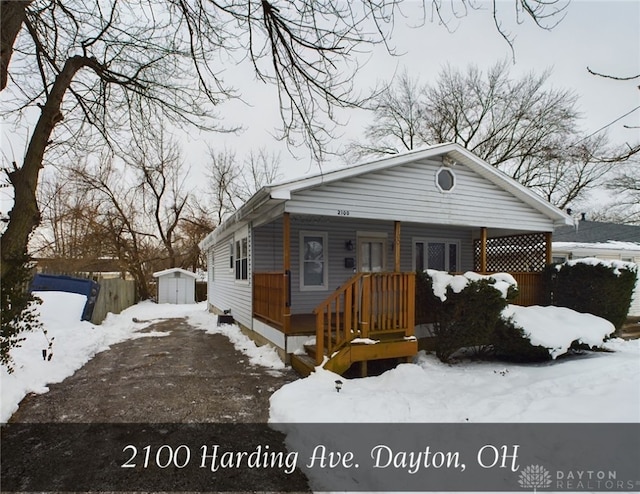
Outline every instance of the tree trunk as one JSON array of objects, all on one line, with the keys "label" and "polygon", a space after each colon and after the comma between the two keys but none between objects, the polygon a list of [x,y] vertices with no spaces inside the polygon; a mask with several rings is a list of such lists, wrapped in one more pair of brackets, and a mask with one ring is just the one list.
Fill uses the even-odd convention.
[{"label": "tree trunk", "polygon": [[34,130],[29,143],[22,167],[10,173],[9,177],[14,189],[14,205],[12,210],[9,214],[10,221],[5,232],[1,237],[2,249],[0,272],[0,276],[4,277],[12,267],[20,263],[27,246],[30,235],[41,220],[36,197],[36,190],[46,148],[54,128],[63,118],[60,110],[63,98],[75,75],[82,67],[95,64],[95,60],[80,56],[75,56],[67,60],[62,70],[55,80]]},{"label": "tree trunk", "polygon": [[0,0],[0,91],[4,90],[7,85],[8,79],[8,68],[13,52],[15,41],[25,19],[25,9],[35,0]]}]

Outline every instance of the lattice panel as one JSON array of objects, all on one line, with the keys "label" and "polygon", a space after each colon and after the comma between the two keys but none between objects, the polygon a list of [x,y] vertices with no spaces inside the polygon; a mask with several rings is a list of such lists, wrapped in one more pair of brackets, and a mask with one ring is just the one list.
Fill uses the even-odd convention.
[{"label": "lattice panel", "polygon": [[[545,232],[492,238],[487,239],[487,272],[538,272],[543,270],[546,264],[546,239]],[[479,272],[480,268],[481,241],[477,238],[474,242],[474,269]]]}]

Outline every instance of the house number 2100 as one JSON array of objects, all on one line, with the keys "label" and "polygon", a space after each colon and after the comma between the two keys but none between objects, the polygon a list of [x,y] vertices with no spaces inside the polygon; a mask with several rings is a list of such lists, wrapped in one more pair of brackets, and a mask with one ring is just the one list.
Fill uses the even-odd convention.
[{"label": "house number 2100", "polygon": [[338,209],[337,212],[339,216],[349,216],[351,211],[347,210]]}]

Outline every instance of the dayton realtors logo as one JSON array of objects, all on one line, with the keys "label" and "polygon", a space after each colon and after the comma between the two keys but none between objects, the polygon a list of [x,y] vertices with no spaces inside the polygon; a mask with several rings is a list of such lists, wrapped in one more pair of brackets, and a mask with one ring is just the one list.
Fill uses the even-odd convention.
[{"label": "dayton realtors logo", "polygon": [[560,491],[564,490],[573,491],[587,490],[610,491],[636,491],[640,485],[640,481],[622,480],[618,479],[617,471],[555,471],[555,477],[544,467],[540,465],[531,465],[520,471],[518,483],[524,489],[531,489],[535,492],[539,489],[545,489],[551,487],[555,490]]},{"label": "dayton realtors logo", "polygon": [[530,465],[521,471],[518,482],[521,487],[525,489],[533,489],[535,493],[537,489],[544,489],[550,487],[552,483],[550,472],[540,465]]}]

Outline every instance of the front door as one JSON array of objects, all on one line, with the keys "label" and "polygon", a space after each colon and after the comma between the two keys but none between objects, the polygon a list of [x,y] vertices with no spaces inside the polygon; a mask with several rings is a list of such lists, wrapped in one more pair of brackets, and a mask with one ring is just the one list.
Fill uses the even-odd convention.
[{"label": "front door", "polygon": [[386,243],[385,238],[379,237],[358,237],[358,268],[360,272],[382,272],[385,268],[385,259],[386,251],[385,247]]}]

